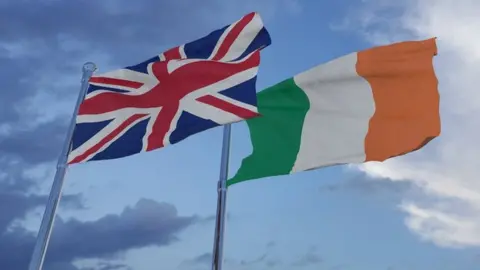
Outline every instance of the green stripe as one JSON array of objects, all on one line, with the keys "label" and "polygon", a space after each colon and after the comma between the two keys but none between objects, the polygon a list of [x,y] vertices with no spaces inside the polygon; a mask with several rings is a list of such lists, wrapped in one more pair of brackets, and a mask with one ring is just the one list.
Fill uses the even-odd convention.
[{"label": "green stripe", "polygon": [[253,149],[252,154],[243,160],[240,168],[234,177],[228,180],[227,185],[231,185],[240,182],[264,177],[289,174],[295,162],[300,146],[300,140],[305,116],[310,106],[308,98],[304,92],[297,86],[292,78],[257,93],[257,104],[260,116],[246,121],[248,125]]}]

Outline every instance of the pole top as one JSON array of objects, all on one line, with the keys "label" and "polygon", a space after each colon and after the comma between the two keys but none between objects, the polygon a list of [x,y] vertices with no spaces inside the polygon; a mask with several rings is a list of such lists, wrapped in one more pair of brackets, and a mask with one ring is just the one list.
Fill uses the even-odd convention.
[{"label": "pole top", "polygon": [[82,70],[84,72],[91,72],[93,73],[97,68],[95,63],[91,62],[87,62],[83,65]]}]

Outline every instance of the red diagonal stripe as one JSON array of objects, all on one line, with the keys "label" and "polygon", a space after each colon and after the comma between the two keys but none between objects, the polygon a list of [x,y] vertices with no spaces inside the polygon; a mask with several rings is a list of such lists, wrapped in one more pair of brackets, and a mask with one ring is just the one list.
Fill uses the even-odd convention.
[{"label": "red diagonal stripe", "polygon": [[173,120],[178,111],[180,103],[177,101],[173,101],[164,106],[160,111],[152,127],[152,131],[148,138],[148,145],[146,150],[149,151],[159,148],[164,147],[164,141],[165,137],[169,130]]},{"label": "red diagonal stripe", "polygon": [[165,58],[165,61],[170,60],[172,60],[181,59],[180,50],[179,46],[174,48],[172,48],[163,53]]},{"label": "red diagonal stripe", "polygon": [[110,112],[121,109],[130,107],[141,108],[148,108],[151,104],[153,100],[149,99],[143,98],[144,95],[137,96],[133,96],[125,95],[120,93],[108,92],[104,92],[90,98],[86,99],[81,103],[79,108],[78,115],[90,115],[101,114]]},{"label": "red diagonal stripe", "polygon": [[229,49],[238,37],[241,32],[253,19],[255,15],[253,12],[245,16],[236,24],[235,25],[227,35],[220,46],[216,54],[212,59],[213,60],[218,60],[225,56],[227,53]]},{"label": "red diagonal stripe", "polygon": [[119,134],[127,127],[134,122],[139,119],[147,115],[148,114],[137,114],[132,116],[125,121],[119,126],[106,136],[99,142],[95,145],[86,151],[81,155],[78,156],[72,160],[69,164],[72,164],[80,162],[84,160],[89,156],[94,153],[101,149],[105,144],[112,140]]},{"label": "red diagonal stripe", "polygon": [[111,84],[109,85],[128,87],[137,89],[144,85],[143,84],[143,83],[127,80],[113,78],[103,77],[91,77],[89,80],[90,83]]},{"label": "red diagonal stripe", "polygon": [[207,95],[196,99],[198,101],[212,106],[231,113],[243,119],[247,119],[255,117],[260,115],[258,113],[238,106],[234,104],[230,103],[211,95]]}]

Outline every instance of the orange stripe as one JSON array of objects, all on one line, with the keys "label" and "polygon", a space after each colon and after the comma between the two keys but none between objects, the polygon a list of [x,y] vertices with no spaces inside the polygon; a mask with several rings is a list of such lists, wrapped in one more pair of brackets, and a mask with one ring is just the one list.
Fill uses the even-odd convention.
[{"label": "orange stripe", "polygon": [[356,67],[358,74],[368,81],[372,89],[375,106],[375,112],[369,123],[369,129],[365,141],[366,161],[380,161],[414,151],[422,147],[434,138],[440,135],[440,126],[439,103],[438,83],[434,70],[432,61],[437,52],[435,37],[427,40],[403,42],[385,46],[376,47],[359,52]]}]

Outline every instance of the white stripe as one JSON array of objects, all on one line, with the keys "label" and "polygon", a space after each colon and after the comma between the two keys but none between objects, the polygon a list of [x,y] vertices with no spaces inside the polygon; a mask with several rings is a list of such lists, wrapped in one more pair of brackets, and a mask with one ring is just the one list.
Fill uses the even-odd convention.
[{"label": "white stripe", "polygon": [[[258,67],[254,67],[233,75],[220,81],[190,93],[180,100],[180,109],[205,119],[211,120],[219,124],[223,124],[231,122],[236,122],[242,120],[240,117],[207,104],[196,101],[197,98],[202,97],[209,94],[243,108],[256,112],[258,111],[255,106],[234,100],[218,93],[219,92],[245,82],[255,77],[258,71]],[[246,61],[248,57],[244,58],[244,59],[228,63],[231,64]],[[187,60],[182,60],[177,62],[189,61]]]},{"label": "white stripe", "polygon": [[258,51],[253,51],[244,57],[240,59],[234,60],[236,61],[229,61],[224,63],[232,64],[235,63],[239,63],[247,61],[249,58],[253,56],[253,54],[258,53]]},{"label": "white stripe", "polygon": [[236,106],[244,108],[244,109],[249,110],[253,112],[258,112],[257,107],[247,103],[242,102],[238,100],[233,99],[220,93],[215,93],[211,95],[226,102],[236,105]]},{"label": "white stripe", "polygon": [[186,95],[183,99],[196,99],[203,96],[216,93],[235,86],[249,80],[257,75],[258,67],[254,67],[235,74],[222,80],[215,83],[199,89]]},{"label": "white stripe", "polygon": [[92,78],[99,77],[113,78],[117,79],[133,81],[138,82],[148,82],[150,79],[148,74],[146,74],[139,72],[127,69],[119,69],[105,73],[92,76]]},{"label": "white stripe", "polygon": [[198,62],[206,62],[210,60],[198,59],[182,59],[180,60],[169,60],[167,63],[167,69],[168,73],[172,73],[177,69],[183,66],[187,65],[191,63]]},{"label": "white stripe", "polygon": [[368,131],[369,121],[375,110],[375,105],[371,88],[368,82],[356,73],[357,54],[353,53],[311,69],[294,77],[294,81],[306,94],[310,103],[310,108],[305,117],[301,138],[300,149],[292,172],[302,171],[337,164],[364,162],[365,158],[364,142]]},{"label": "white stripe", "polygon": [[81,123],[93,123],[105,121],[110,120],[117,118],[126,119],[132,115],[137,114],[155,114],[158,108],[133,108],[124,108],[108,112],[102,114],[78,115],[76,118],[76,123],[80,124]]},{"label": "white stripe", "polygon": [[226,37],[235,26],[241,19],[234,23],[233,23],[228,27],[225,30],[222,34],[212,52],[209,58],[207,59],[213,59],[216,55],[218,52],[218,51]]},{"label": "white stripe", "polygon": [[195,115],[196,116],[208,120],[212,121],[219,124],[223,124],[232,122],[236,122],[240,120],[238,116],[222,110],[207,104],[193,100],[187,99],[189,100],[182,100],[181,105],[183,110]]},{"label": "white stripe", "polygon": [[180,109],[180,105],[179,108],[175,114],[171,122],[168,130],[163,139],[163,142],[164,146],[170,145],[170,137],[172,132],[176,129],[178,122],[179,119],[183,111]]},{"label": "white stripe", "polygon": [[249,22],[241,32],[230,47],[229,47],[227,52],[224,57],[221,58],[220,61],[227,61],[231,60],[236,59],[242,55],[253,41],[263,27],[263,23],[260,17],[257,13],[253,19]]},{"label": "white stripe", "polygon": [[142,139],[142,150],[143,152],[147,151],[148,143],[149,136],[152,134],[153,126],[162,108],[163,107],[159,107],[155,108],[151,108],[149,113],[150,115],[150,119],[148,122],[146,129],[146,131]]},{"label": "white stripe", "polygon": [[89,83],[93,85],[100,87],[114,88],[128,91],[130,92],[121,93],[115,92],[108,90],[97,90],[86,95],[85,99],[89,99],[103,93],[113,93],[121,95],[141,95],[151,90],[154,86],[158,84],[158,81],[156,77],[149,74],[153,74],[152,69],[152,62],[147,66],[148,74],[124,69],[111,72],[95,77],[103,77],[120,79],[138,82],[143,84],[141,87],[137,88],[126,87],[122,86],[99,83]]},{"label": "white stripe", "polygon": [[[167,63],[167,69],[169,73],[171,73],[181,67],[195,62],[218,62],[218,61],[203,59],[197,59],[192,58],[188,59],[170,60]],[[238,64],[246,61],[250,59],[254,53],[257,53],[255,51],[242,58],[235,61],[224,62],[224,64]]]},{"label": "white stripe", "polygon": [[[104,90],[100,89],[90,93],[86,95],[85,100],[90,99],[96,96],[104,93],[108,93],[117,95],[136,96],[141,95],[151,90],[151,88],[155,85],[143,85],[143,86],[139,88],[134,91],[126,92],[120,93],[122,92],[116,92],[109,90]],[[114,86],[107,86],[111,88],[116,88],[120,89],[120,87]],[[158,82],[154,84],[156,84],[159,82],[157,81]]]},{"label": "white stripe", "polygon": [[180,57],[183,59],[187,58],[186,54],[185,53],[184,48],[185,44],[182,45],[178,47],[180,48],[178,48],[179,50]]},{"label": "white stripe", "polygon": [[[126,119],[124,118],[116,118],[105,127],[86,142],[70,153],[68,158],[68,162],[70,162],[77,157],[82,155],[90,149],[96,145],[113,131],[121,125]],[[101,152],[107,148],[115,141],[129,130],[133,126],[141,121],[143,121],[150,116],[145,116],[133,122],[125,128],[116,136],[112,139],[106,143],[97,151],[89,155],[84,159],[80,161],[82,162],[88,160],[97,154]]]},{"label": "white stripe", "polygon": [[[182,99],[181,104],[184,110],[202,118],[211,120],[219,124],[223,124],[231,122],[236,122],[242,120],[242,118],[230,113],[200,102],[196,101],[197,98],[210,94],[215,94],[218,92],[242,83],[256,76],[258,68],[255,67],[236,74],[216,83],[203,88],[189,94]],[[245,108],[245,105],[241,106]]]},{"label": "white stripe", "polygon": [[98,95],[102,93],[108,92],[109,93],[117,93],[121,94],[119,92],[115,92],[110,90],[102,89],[103,87],[106,88],[111,88],[128,91],[129,92],[124,92],[123,94],[129,95],[134,94],[137,89],[138,88],[133,88],[115,85],[99,83],[89,83],[90,85],[100,87],[100,89],[94,91],[87,94],[85,98],[86,99],[88,99]]}]

